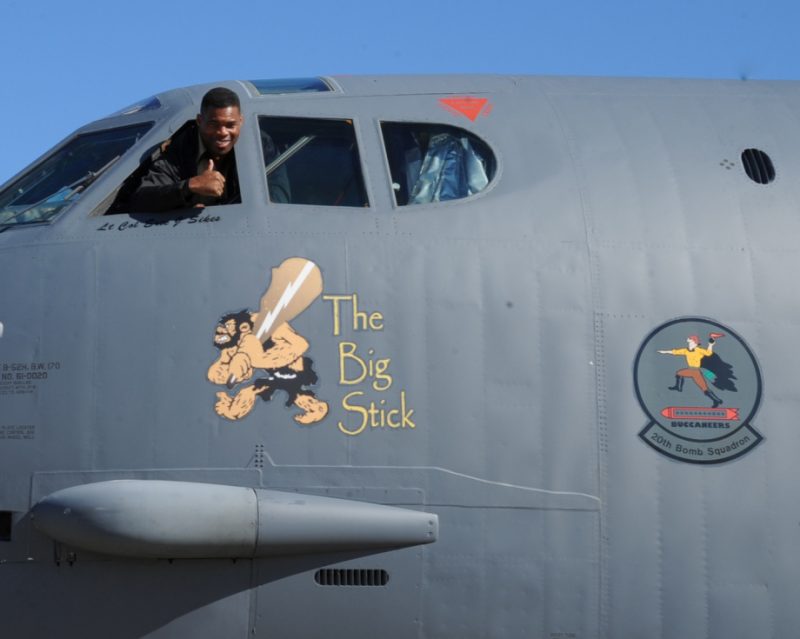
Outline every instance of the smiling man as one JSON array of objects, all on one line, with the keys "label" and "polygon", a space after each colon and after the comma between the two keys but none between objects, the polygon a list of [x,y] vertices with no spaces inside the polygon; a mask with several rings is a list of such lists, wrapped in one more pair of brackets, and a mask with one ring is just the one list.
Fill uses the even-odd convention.
[{"label": "smiling man", "polygon": [[229,89],[218,87],[207,92],[202,99],[201,109],[195,121],[189,122],[159,146],[142,169],[141,180],[129,199],[127,208],[134,212],[163,212],[172,210],[241,202],[234,150],[243,120],[238,95]]}]

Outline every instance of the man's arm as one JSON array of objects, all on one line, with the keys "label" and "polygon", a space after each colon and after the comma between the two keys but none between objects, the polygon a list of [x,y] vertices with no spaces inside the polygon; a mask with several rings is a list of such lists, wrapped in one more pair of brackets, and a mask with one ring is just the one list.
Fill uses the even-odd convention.
[{"label": "man's arm", "polygon": [[167,153],[158,152],[152,161],[149,169],[143,177],[139,185],[130,198],[130,210],[134,212],[162,212],[189,207],[191,202],[191,193],[188,188],[188,179],[182,179],[177,164]]},{"label": "man's arm", "polygon": [[154,162],[152,167],[143,178],[138,189],[134,193],[131,199],[131,207],[133,211],[150,212],[159,212],[192,207],[194,195],[218,198],[224,193],[226,178],[215,169],[213,160],[209,159],[205,169],[198,175],[182,180],[174,164],[160,159]]}]

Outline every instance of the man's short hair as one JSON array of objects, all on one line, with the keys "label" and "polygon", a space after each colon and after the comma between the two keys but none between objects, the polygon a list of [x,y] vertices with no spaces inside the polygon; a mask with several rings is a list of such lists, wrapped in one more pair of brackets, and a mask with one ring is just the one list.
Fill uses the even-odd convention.
[{"label": "man's short hair", "polygon": [[223,87],[217,87],[210,90],[203,96],[201,104],[201,112],[205,112],[209,109],[217,109],[231,107],[235,107],[241,110],[239,97],[235,92]]}]

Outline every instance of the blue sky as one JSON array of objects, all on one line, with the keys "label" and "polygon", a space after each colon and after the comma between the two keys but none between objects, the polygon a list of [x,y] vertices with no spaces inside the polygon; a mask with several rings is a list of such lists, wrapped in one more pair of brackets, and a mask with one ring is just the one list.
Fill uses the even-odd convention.
[{"label": "blue sky", "polygon": [[320,0],[232,0],[228,1],[140,0],[125,3],[94,0],[3,0],[0,10],[2,71],[0,115],[6,124],[0,167],[1,183],[81,125],[162,90],[206,81],[333,74],[428,73],[503,73],[769,79],[800,80],[800,57],[797,46],[800,5],[796,0],[753,1],[665,0],[406,0],[392,2],[357,0],[324,1]]}]

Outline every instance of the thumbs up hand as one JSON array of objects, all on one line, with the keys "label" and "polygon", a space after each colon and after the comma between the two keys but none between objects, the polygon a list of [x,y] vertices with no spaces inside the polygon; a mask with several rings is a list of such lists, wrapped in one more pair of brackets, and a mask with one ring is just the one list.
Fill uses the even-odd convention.
[{"label": "thumbs up hand", "polygon": [[196,176],[189,179],[188,186],[189,190],[194,194],[213,197],[219,197],[223,194],[225,186],[225,177],[215,169],[214,160],[209,158],[206,168]]}]

